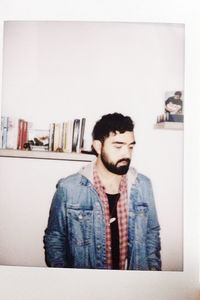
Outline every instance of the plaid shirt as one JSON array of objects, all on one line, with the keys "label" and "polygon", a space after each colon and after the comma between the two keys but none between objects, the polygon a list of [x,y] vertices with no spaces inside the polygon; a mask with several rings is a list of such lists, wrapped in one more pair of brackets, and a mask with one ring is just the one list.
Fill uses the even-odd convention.
[{"label": "plaid shirt", "polygon": [[[118,200],[117,207],[118,222],[119,232],[119,249],[120,255],[119,264],[119,268],[123,270],[125,267],[127,257],[128,245],[128,220],[127,197],[127,179],[126,175],[123,175],[121,180],[119,189],[120,195],[119,202]],[[99,177],[95,168],[94,169],[94,175],[93,173],[94,181],[94,185],[97,191],[103,206],[104,213],[106,225],[106,249],[107,265],[108,269],[112,269],[112,264],[111,241],[110,218],[108,199],[106,194],[105,189],[102,185]]]}]

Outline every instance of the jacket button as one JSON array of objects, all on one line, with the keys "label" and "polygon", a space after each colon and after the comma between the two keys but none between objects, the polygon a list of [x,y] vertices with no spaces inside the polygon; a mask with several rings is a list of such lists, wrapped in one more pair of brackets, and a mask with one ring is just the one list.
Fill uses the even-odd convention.
[{"label": "jacket button", "polygon": [[81,219],[83,219],[83,215],[81,214],[79,214],[78,218]]}]

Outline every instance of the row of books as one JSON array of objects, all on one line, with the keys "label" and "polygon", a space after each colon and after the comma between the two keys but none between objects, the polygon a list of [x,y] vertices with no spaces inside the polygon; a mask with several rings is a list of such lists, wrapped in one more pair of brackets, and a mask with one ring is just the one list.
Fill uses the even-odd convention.
[{"label": "row of books", "polygon": [[80,119],[76,119],[72,121],[68,121],[61,123],[52,123],[50,124],[49,137],[49,151],[66,152],[81,152],[84,146],[84,141],[85,125],[86,119],[82,117],[81,121]]},{"label": "row of books", "polygon": [[184,120],[184,116],[181,114],[170,114],[169,112],[165,112],[164,114],[157,116],[156,124],[157,122],[157,124],[165,122],[183,122]]},{"label": "row of books", "polygon": [[23,144],[27,142],[28,134],[28,122],[24,120],[15,118],[13,117],[1,116],[1,134],[0,147],[4,149],[23,149]]},{"label": "row of books", "polygon": [[86,120],[85,118],[72,120],[60,123],[52,123],[49,125],[49,129],[45,130],[39,129],[35,129],[32,123],[27,121],[23,119],[18,119],[14,117],[6,116],[2,116],[1,119],[0,142],[0,148],[7,149],[17,149],[21,150],[25,149],[30,150],[48,151],[65,152],[81,152],[84,146],[84,142],[85,124]]}]

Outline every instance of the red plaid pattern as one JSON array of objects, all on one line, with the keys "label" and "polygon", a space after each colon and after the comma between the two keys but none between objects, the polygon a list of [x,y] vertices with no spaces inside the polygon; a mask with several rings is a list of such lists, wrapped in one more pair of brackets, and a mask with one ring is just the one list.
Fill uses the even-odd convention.
[{"label": "red plaid pattern", "polygon": [[[127,196],[127,178],[125,174],[121,179],[119,190],[120,194],[120,198],[117,205],[118,224],[119,230],[119,248],[120,254],[119,269],[125,269],[125,264],[127,256],[128,246],[128,219]],[[95,168],[94,169],[94,185],[97,191],[103,206],[104,213],[106,225],[106,249],[107,265],[108,269],[112,269],[112,265],[111,242],[110,219],[108,199],[106,194],[105,189],[102,185],[99,177]]]}]

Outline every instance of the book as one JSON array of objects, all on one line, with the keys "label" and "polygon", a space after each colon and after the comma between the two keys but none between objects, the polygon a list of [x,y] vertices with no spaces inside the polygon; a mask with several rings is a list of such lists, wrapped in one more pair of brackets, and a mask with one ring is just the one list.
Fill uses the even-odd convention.
[{"label": "book", "polygon": [[22,145],[23,131],[23,119],[19,119],[18,122],[18,139],[17,148],[18,150],[22,150]]},{"label": "book", "polygon": [[78,141],[79,137],[80,121],[80,119],[75,119],[73,123],[73,128],[72,143],[72,152],[77,152]]},{"label": "book", "polygon": [[22,135],[22,148],[23,150],[25,145],[28,141],[28,122],[24,120],[23,124]]},{"label": "book", "polygon": [[59,126],[60,124],[59,133],[59,141],[58,150],[56,151],[63,152],[63,124],[65,123],[60,123]]},{"label": "book", "polygon": [[7,139],[8,123],[8,117],[6,116],[1,116],[1,147],[2,149],[6,149],[7,145]]},{"label": "book", "polygon": [[55,123],[54,134],[53,147],[53,151],[58,152],[62,151],[62,140],[61,142],[62,133],[61,135],[62,129],[62,123]]},{"label": "book", "polygon": [[3,133],[2,122],[0,122],[0,148],[2,148],[2,141]]},{"label": "book", "polygon": [[68,153],[72,152],[72,142],[73,126],[73,121],[69,120],[63,123],[63,152],[67,152]]},{"label": "book", "polygon": [[9,149],[17,149],[18,135],[18,119],[15,117],[9,116],[8,118],[8,122],[7,137],[7,141],[6,148]]},{"label": "book", "polygon": [[68,133],[67,128],[68,124],[69,123],[65,122],[63,124],[63,137],[62,135],[63,141],[63,152],[67,152],[67,147],[68,137]]},{"label": "book", "polygon": [[79,138],[78,143],[78,147],[77,151],[80,152],[81,152],[84,146],[84,137],[85,127],[86,119],[84,118],[82,118],[81,123]]},{"label": "book", "polygon": [[72,152],[72,143],[73,127],[73,121],[71,120],[70,119],[67,123],[67,152],[70,153]]},{"label": "book", "polygon": [[55,123],[51,123],[49,126],[49,151],[53,151],[54,141],[54,137]]},{"label": "book", "polygon": [[17,148],[18,150],[22,150],[24,149],[24,145],[28,142],[28,122],[23,119],[19,119],[18,122],[18,137]]}]

